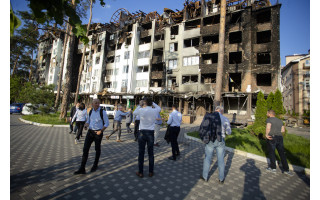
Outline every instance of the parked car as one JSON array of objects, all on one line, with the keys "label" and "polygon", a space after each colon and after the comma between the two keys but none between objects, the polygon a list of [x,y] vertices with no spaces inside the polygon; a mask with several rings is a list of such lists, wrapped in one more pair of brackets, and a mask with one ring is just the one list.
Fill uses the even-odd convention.
[{"label": "parked car", "polygon": [[14,103],[10,104],[10,114],[15,113],[21,113],[22,111],[22,110],[24,103]]},{"label": "parked car", "polygon": [[38,114],[39,112],[38,108],[40,107],[37,105],[35,105],[30,103],[26,103],[23,107],[22,109],[22,113],[23,115],[27,115]]},{"label": "parked car", "polygon": [[108,118],[114,118],[114,107],[113,105],[105,104],[100,104],[100,108],[106,111],[106,113],[108,116]]}]

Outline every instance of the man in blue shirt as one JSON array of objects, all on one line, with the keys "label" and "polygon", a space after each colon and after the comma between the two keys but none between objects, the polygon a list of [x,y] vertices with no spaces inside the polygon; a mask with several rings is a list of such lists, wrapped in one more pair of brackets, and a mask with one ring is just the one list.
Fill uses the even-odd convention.
[{"label": "man in blue shirt", "polygon": [[122,116],[126,116],[128,114],[127,112],[123,112],[123,107],[120,105],[119,105],[114,117],[114,129],[109,136],[106,136],[106,139],[109,140],[110,136],[114,134],[114,133],[118,131],[117,140],[115,141],[120,142],[121,142],[120,138],[121,134],[121,124]]},{"label": "man in blue shirt", "polygon": [[171,144],[172,150],[172,156],[167,159],[173,160],[175,161],[177,156],[181,155],[180,154],[179,148],[177,140],[180,130],[181,120],[182,122],[182,117],[181,113],[176,110],[177,108],[177,106],[176,105],[172,105],[172,111],[169,116],[167,123],[170,127],[169,128],[169,136]]},{"label": "man in blue shirt", "polygon": [[109,126],[109,121],[106,113],[104,110],[102,111],[103,117],[103,119],[101,119],[100,112],[100,103],[99,99],[94,99],[92,103],[92,108],[91,115],[87,114],[87,120],[84,126],[85,130],[89,127],[85,140],[83,150],[82,160],[81,165],[78,171],[74,172],[74,174],[85,174],[86,172],[85,167],[88,157],[89,150],[92,143],[93,142],[95,142],[95,148],[96,152],[95,159],[94,163],[91,169],[91,172],[95,172],[97,170],[98,166],[99,159],[101,152],[101,143],[103,135],[103,131]]}]

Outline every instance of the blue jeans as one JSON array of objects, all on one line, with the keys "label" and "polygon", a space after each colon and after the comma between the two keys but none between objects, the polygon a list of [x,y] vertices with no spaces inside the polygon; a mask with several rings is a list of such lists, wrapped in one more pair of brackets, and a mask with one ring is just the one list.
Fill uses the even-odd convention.
[{"label": "blue jeans", "polygon": [[276,164],[275,149],[277,149],[279,155],[282,163],[283,170],[285,171],[289,171],[289,168],[285,154],[285,152],[283,142],[283,137],[281,136],[273,136],[273,139],[271,140],[267,140],[268,150],[269,152],[270,166],[272,169],[276,169]]},{"label": "blue jeans", "polygon": [[222,181],[224,180],[224,175],[225,165],[224,161],[225,149],[225,144],[224,137],[221,142],[218,142],[218,140],[215,140],[215,142],[210,141],[205,147],[205,156],[203,164],[203,171],[202,175],[205,180],[208,180],[208,176],[211,164],[213,153],[214,149],[216,149],[218,162],[219,176],[219,180]]},{"label": "blue jeans", "polygon": [[149,161],[149,173],[153,173],[154,165],[154,154],[153,150],[154,142],[154,130],[140,130],[138,134],[139,153],[138,159],[139,173],[143,174],[144,155],[145,153],[145,145],[147,144],[148,153]]}]

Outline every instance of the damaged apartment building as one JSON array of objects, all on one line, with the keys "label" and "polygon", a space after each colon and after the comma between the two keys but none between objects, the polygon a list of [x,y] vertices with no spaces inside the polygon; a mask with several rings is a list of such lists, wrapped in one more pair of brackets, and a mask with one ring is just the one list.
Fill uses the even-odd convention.
[{"label": "damaged apartment building", "polygon": [[[173,104],[177,104],[184,116],[183,121],[191,124],[195,118],[213,110],[218,57],[220,14],[220,0],[185,1],[182,11],[165,8],[161,15],[156,12],[146,13],[139,11],[131,13],[122,7],[113,14],[110,23],[91,25],[89,36],[90,41],[87,48],[84,69],[80,86],[80,95],[87,103],[95,93],[103,103],[114,104],[137,105],[140,99],[145,96],[150,96],[164,108],[169,108]],[[263,91],[266,95],[278,88],[280,84],[280,34],[279,30],[280,20],[280,4],[271,5],[270,0],[228,0],[227,5],[225,41],[225,49],[222,90],[222,102],[225,109],[225,114],[234,122],[245,122],[253,116],[258,92]],[[75,56],[80,61],[75,61],[75,69],[79,68],[83,45],[79,43],[76,47]],[[47,56],[45,61],[40,61],[40,65],[50,60]],[[56,80],[55,76],[51,79],[48,72],[49,80]],[[51,69],[49,63],[47,68]],[[72,80],[76,83],[77,79]]]}]

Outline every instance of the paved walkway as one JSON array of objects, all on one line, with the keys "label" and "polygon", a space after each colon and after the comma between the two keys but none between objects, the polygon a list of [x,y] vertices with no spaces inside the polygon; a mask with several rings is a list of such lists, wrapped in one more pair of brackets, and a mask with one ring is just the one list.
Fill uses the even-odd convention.
[{"label": "paved walkway", "polygon": [[[108,142],[105,138],[102,142],[102,151],[98,171],[76,176],[72,173],[78,169],[81,159],[83,143],[83,138],[80,144],[74,145],[74,135],[68,134],[68,128],[41,127],[27,124],[20,122],[17,115],[11,115],[10,132],[10,175],[11,179],[10,186],[11,199],[115,199],[137,199],[141,200],[158,199],[171,200],[190,199],[194,200],[211,199],[310,199],[310,177],[300,173],[296,173],[291,177],[285,175],[277,168],[277,175],[265,171],[266,163],[249,159],[240,155],[227,152],[225,158],[226,166],[225,171],[226,177],[224,185],[217,183],[218,172],[217,168],[216,157],[214,156],[209,182],[198,180],[202,170],[202,164],[204,156],[204,145],[198,142],[185,139],[180,133],[178,141],[180,145],[181,157],[178,161],[167,160],[171,153],[171,147],[163,140],[164,128],[161,133],[159,148],[155,147],[155,174],[153,178],[145,177],[141,179],[135,175],[137,168],[138,145],[133,140],[133,134],[126,134],[123,126],[123,138],[124,142],[120,143],[115,142],[116,137],[114,134]],[[87,173],[90,169],[95,155],[94,144],[91,148],[87,165]],[[182,133],[198,127],[186,126],[181,129]],[[148,172],[148,162],[146,154],[145,159],[145,171]],[[110,134],[111,126],[106,132]]]}]

